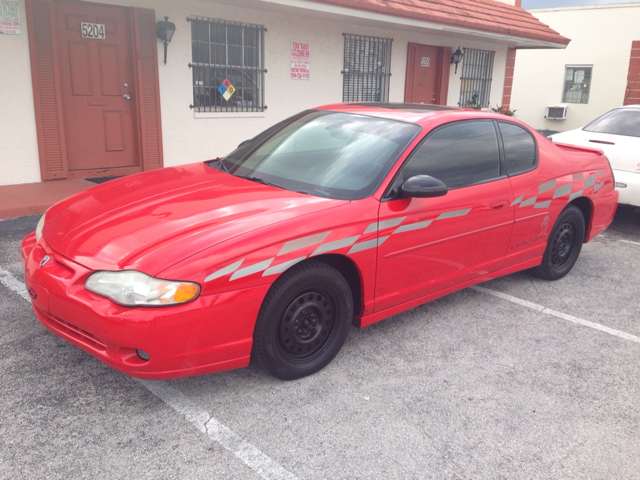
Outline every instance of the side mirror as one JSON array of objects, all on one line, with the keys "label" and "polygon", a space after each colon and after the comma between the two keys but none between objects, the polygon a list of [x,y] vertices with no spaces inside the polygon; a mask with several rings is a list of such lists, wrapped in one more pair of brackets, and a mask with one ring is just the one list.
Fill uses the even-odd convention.
[{"label": "side mirror", "polygon": [[400,187],[401,192],[407,197],[437,197],[446,195],[448,191],[447,186],[441,181],[428,175],[416,175],[406,180]]}]

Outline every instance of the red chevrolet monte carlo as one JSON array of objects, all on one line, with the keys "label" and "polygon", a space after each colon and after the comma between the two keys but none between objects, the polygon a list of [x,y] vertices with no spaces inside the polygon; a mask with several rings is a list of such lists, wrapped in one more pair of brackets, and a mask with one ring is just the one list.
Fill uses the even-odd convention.
[{"label": "red chevrolet monte carlo", "polygon": [[22,245],[22,261],[35,312],[45,327],[120,371],[139,378],[164,379],[209,373],[247,366],[251,355],[273,376],[290,380],[314,373],[328,364],[341,349],[351,323],[361,328],[428,301],[479,282],[528,268],[538,276],[553,281],[566,275],[577,261],[582,245],[603,231],[613,219],[618,197],[608,160],[599,150],[555,144],[511,117],[476,111],[405,104],[336,104],[302,112],[268,129],[223,158],[135,175],[94,187],[51,207]]}]

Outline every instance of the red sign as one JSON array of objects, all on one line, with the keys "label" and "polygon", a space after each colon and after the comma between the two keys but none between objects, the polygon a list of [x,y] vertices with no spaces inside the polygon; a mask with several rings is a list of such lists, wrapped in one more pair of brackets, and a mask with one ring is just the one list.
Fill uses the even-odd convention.
[{"label": "red sign", "polygon": [[309,80],[310,76],[309,67],[310,69],[310,45],[306,42],[298,42],[292,41],[291,46],[291,70],[290,79]]}]

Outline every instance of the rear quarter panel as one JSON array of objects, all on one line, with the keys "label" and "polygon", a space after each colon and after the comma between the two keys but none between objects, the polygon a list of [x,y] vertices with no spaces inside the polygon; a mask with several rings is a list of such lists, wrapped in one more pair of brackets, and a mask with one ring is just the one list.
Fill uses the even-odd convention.
[{"label": "rear quarter panel", "polygon": [[592,208],[590,218],[585,218],[587,229],[585,241],[588,241],[603,230],[612,221],[617,200],[612,173],[607,159],[599,150],[582,148],[578,149],[556,145],[540,135],[536,134],[539,154],[538,167],[533,171],[511,177],[515,207],[515,221],[510,248],[507,257],[506,266],[514,265],[529,259],[542,256],[546,247],[549,233],[562,210],[570,203],[584,197]]}]

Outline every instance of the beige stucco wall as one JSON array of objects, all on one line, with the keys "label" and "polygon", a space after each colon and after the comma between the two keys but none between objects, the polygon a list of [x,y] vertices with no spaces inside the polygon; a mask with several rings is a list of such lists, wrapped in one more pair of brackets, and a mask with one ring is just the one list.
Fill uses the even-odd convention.
[{"label": "beige stucco wall", "polygon": [[[534,15],[564,36],[571,38],[571,42],[565,50],[521,50],[517,52],[511,107],[517,110],[517,117],[535,128],[564,131],[580,127],[613,108],[621,106],[624,100],[632,40],[640,40],[640,3],[630,4],[606,5],[557,9],[531,10]],[[568,104],[567,120],[557,121],[544,119],[546,105],[562,104],[563,97],[565,65],[593,65],[589,104]]]},{"label": "beige stucco wall", "polygon": [[[404,96],[407,44],[411,42],[440,46],[475,48],[496,51],[490,104],[495,105],[501,102],[508,44],[489,41],[481,41],[414,33],[401,26],[386,28],[341,20],[330,21],[313,19],[295,15],[269,12],[216,4],[211,1],[186,0],[178,2],[170,0],[104,0],[105,3],[154,9],[158,20],[167,15],[177,28],[168,50],[168,63],[162,64],[162,44],[158,42],[159,72],[165,167],[207,159],[228,153],[242,141],[255,135],[269,126],[303,109],[342,100],[343,33],[357,34],[393,38],[390,92],[390,102],[403,102]],[[265,35],[266,101],[269,109],[264,113],[231,117],[220,114],[197,114],[188,108],[192,101],[192,72],[187,66],[191,59],[190,25],[185,17],[200,16],[265,25],[269,29]],[[22,6],[24,36],[15,38],[0,37],[0,57],[13,67],[0,69],[0,109],[10,112],[9,119],[4,113],[0,118],[0,165],[2,169],[0,185],[41,181],[39,167],[24,4]],[[310,80],[289,80],[290,42],[295,40],[308,41],[311,47]],[[451,66],[448,105],[457,105],[459,99],[461,66],[456,74]]]},{"label": "beige stucco wall", "polygon": [[26,183],[40,181],[40,173],[31,74],[26,16],[24,0],[20,0],[20,9],[22,28],[22,36],[0,35],[0,185]]}]

